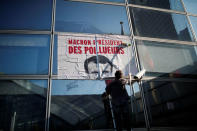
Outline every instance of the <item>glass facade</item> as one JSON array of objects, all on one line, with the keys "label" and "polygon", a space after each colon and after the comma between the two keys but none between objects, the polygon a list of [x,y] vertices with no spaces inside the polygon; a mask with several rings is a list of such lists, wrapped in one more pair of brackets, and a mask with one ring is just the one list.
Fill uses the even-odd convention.
[{"label": "glass facade", "polygon": [[[56,26],[55,25],[56,31],[65,32],[74,32],[83,33],[104,34],[121,34],[120,29],[121,29],[120,22],[123,22],[124,30],[126,35],[130,35],[128,21],[126,13],[126,8],[123,6],[102,5],[98,4],[88,3],[73,2],[67,1],[59,1],[61,0],[57,1],[56,12],[56,22],[55,20]],[[70,12],[72,12],[72,16],[71,17]]]},{"label": "glass facade", "polygon": [[[81,47],[91,52],[89,45],[94,45],[91,51],[97,55],[91,64],[96,68],[99,62],[106,64],[105,62],[99,61],[97,49],[102,50],[95,45],[103,45],[108,42],[116,45],[117,52],[108,47],[108,53],[118,52],[120,54],[126,47],[128,55],[132,59],[124,58],[129,62],[124,68],[129,70],[126,74],[132,73],[133,76],[142,69],[146,69],[146,73],[142,80],[131,85],[125,85],[130,98],[129,109],[130,110],[128,115],[131,119],[130,125],[134,128],[149,128],[153,129],[163,127],[172,128],[177,130],[177,127],[187,129],[191,128],[196,130],[197,116],[196,112],[197,90],[196,86],[197,66],[197,40],[196,36],[197,30],[197,13],[196,9],[197,3],[195,0],[87,0],[41,0],[32,0],[28,1],[22,0],[10,1],[12,0],[1,1],[0,8],[0,118],[0,131],[5,131],[9,130],[14,131],[58,131],[63,129],[67,131],[72,130],[96,130],[113,129],[114,127],[110,106],[105,104],[104,97],[105,88],[112,78],[104,79],[101,76],[96,79],[70,79],[66,77],[59,77],[59,72],[60,56],[69,52],[78,53],[78,58],[68,57],[61,62],[77,62],[76,66],[76,70],[80,69],[80,64],[77,63],[82,57]],[[64,36],[71,36],[72,39],[65,39],[71,44],[75,45],[72,50],[60,49],[60,43],[65,45]],[[115,54],[111,60],[119,59]],[[115,69],[120,69],[115,65],[110,65]],[[83,76],[85,74],[79,70],[79,74]],[[120,43],[127,46],[120,47]],[[97,41],[98,37],[103,39]],[[128,47],[132,48],[128,52]],[[97,75],[100,70],[96,70]],[[119,62],[120,66],[123,61]],[[105,53],[102,57],[106,57]]]},{"label": "glass facade", "polygon": [[187,41],[193,41],[193,39],[191,35],[191,31],[185,15],[181,15],[179,14],[162,12],[144,9],[138,8],[130,8],[130,10],[132,14],[131,16],[132,18],[134,30],[134,34],[138,36],[147,37],[152,37],[166,39],[180,40]]},{"label": "glass facade", "polygon": [[197,17],[189,16],[191,17],[189,17],[192,24],[193,30],[194,28],[195,36],[197,36]]},{"label": "glass facade", "polygon": [[147,70],[147,75],[158,75],[160,74],[161,76],[166,73],[173,74],[173,73],[178,75],[195,74],[197,73],[196,70],[197,70],[196,66],[197,62],[197,57],[196,46],[188,45],[183,45],[171,43],[155,42],[138,40],[136,41],[137,45],[138,51],[144,53],[139,53],[140,63],[141,61],[141,66]]},{"label": "glass facade", "polygon": [[38,130],[44,130],[45,128],[46,103],[47,91],[47,80],[18,80],[11,79],[13,80],[0,80],[0,111],[0,123],[1,121],[0,129],[3,130],[17,130],[15,131],[24,130],[31,130],[29,131]]},{"label": "glass facade", "polygon": [[13,74],[11,75],[20,74],[43,74],[47,75],[48,73],[49,67],[48,69],[49,57],[50,37],[50,35],[22,35],[8,34],[10,35],[5,34],[1,34],[0,37],[0,59],[1,63],[0,66],[0,70],[1,74]]},{"label": "glass facade", "polygon": [[195,14],[197,14],[197,9],[195,7],[195,3],[196,5],[197,1],[193,0],[183,0],[185,7],[188,13]]},{"label": "glass facade", "polygon": [[1,17],[0,25],[0,29],[3,30],[13,30],[17,29],[24,30],[50,30],[51,26],[51,22],[52,16],[51,17],[52,7],[52,1],[50,0],[45,0],[41,1],[37,0],[31,0],[27,2],[28,1],[22,0],[17,0],[13,2],[12,0],[7,0],[5,1],[1,1],[0,10],[0,19]]},{"label": "glass facade", "polygon": [[167,9],[180,11],[184,11],[184,9],[182,5],[181,0],[158,0],[160,1],[156,0],[129,0],[129,3],[139,5],[151,7],[158,8]]},{"label": "glass facade", "polygon": [[148,109],[150,113],[150,121],[152,126],[160,126],[162,127],[167,125],[173,127],[178,125],[182,125],[187,126],[187,130],[191,130],[190,128],[193,126],[196,121],[196,117],[194,116],[196,109],[196,105],[195,105],[197,100],[196,93],[197,89],[196,88],[196,83],[191,82],[171,81],[145,81],[144,83],[145,93],[147,98],[147,103],[149,103],[149,105]]}]

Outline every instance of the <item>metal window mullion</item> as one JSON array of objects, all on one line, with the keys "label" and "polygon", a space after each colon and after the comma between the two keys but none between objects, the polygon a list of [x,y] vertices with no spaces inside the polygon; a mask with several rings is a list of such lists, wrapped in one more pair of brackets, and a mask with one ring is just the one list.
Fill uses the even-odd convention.
[{"label": "metal window mullion", "polygon": [[53,53],[54,45],[54,41],[55,33],[54,35],[55,29],[55,21],[56,5],[56,0],[53,0],[52,10],[52,14],[50,15],[52,15],[51,26],[51,35],[50,48],[49,67],[48,82],[47,98],[46,108],[45,127],[45,131],[49,131],[49,125],[50,113],[51,97],[52,80],[53,68]]},{"label": "metal window mullion", "polygon": [[190,30],[191,28],[192,35],[195,41],[197,41],[197,38],[192,25],[190,20],[186,9],[184,4],[183,0],[181,0],[181,2],[185,12],[186,12],[186,17],[189,24]]},{"label": "metal window mullion", "polygon": [[[185,82],[192,82],[197,83],[196,79],[192,78],[187,78],[181,77],[179,78],[165,77],[149,76],[144,76],[142,79],[142,81],[170,81]],[[53,75],[52,77],[53,81],[54,79],[57,80],[65,80],[65,78],[58,78],[58,76],[57,75]],[[80,80],[78,79],[68,79],[71,80]],[[82,80],[87,80],[85,79],[79,79]],[[96,81],[95,79],[91,79],[91,80],[95,80]]]},{"label": "metal window mullion", "polygon": [[48,75],[0,75],[0,80],[14,80],[12,79],[17,80],[15,79],[19,80],[20,78],[20,80],[25,79],[27,80],[40,79],[44,80],[45,78],[45,80],[48,79]]},{"label": "metal window mullion", "polygon": [[130,15],[131,17],[128,4],[128,0],[126,0],[126,10],[129,24],[130,34],[131,32],[130,36],[132,40],[133,43],[132,44],[133,49],[134,53],[135,61],[136,61],[136,65],[138,69],[139,71],[140,69],[140,67],[139,64],[140,66],[139,61],[137,54],[136,55],[137,52],[135,44],[135,42],[133,30],[131,19]]},{"label": "metal window mullion", "polygon": [[197,14],[194,14],[187,12],[187,15],[190,16],[197,17]]},{"label": "metal window mullion", "polygon": [[158,77],[154,76],[156,77],[152,76],[144,76],[142,79],[142,81],[159,81],[174,82],[190,82],[197,83],[196,79],[192,78],[186,78],[182,77],[178,78],[166,77]]},{"label": "metal window mullion", "polygon": [[101,1],[91,0],[84,0],[86,1],[82,0],[63,0],[65,1],[78,2],[87,3],[100,4],[108,5],[112,5],[125,6],[125,4],[124,3],[112,2]]},{"label": "metal window mullion", "polygon": [[185,45],[196,45],[196,42],[185,41],[175,40],[166,39],[156,38],[146,37],[138,36],[134,36],[134,38],[138,40],[151,41],[156,42],[167,43],[171,43]]},{"label": "metal window mullion", "polygon": [[130,24],[130,27],[132,31],[131,33],[131,37],[133,41],[132,48],[134,52],[135,59],[136,63],[136,68],[137,66],[139,72],[141,69],[141,68],[140,64],[141,66],[139,59],[139,57],[136,44],[135,41],[135,36],[134,36],[132,24]]},{"label": "metal window mullion", "polygon": [[[132,48],[133,46],[134,55],[136,63],[136,65],[139,71],[141,70],[140,65],[139,56],[137,50],[137,49],[134,37],[133,29],[131,21],[129,8],[128,4],[128,0],[127,0],[126,5],[128,18],[129,20],[129,25],[131,33],[132,43],[133,41]],[[142,112],[144,112],[145,122],[147,130],[151,129],[150,128],[150,125],[148,115],[147,106],[146,104],[144,91],[142,86],[142,82],[137,83],[139,84],[141,99],[142,97],[142,102],[144,111]]]},{"label": "metal window mullion", "polygon": [[51,34],[51,31],[46,31],[42,30],[44,31],[29,30],[0,30],[0,34],[42,34],[40,35],[45,34]]}]

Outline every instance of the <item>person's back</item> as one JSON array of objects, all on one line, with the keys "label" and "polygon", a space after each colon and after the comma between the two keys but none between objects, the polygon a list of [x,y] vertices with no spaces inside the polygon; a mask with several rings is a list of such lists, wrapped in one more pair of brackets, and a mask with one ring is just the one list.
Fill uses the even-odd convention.
[{"label": "person's back", "polygon": [[126,82],[127,83],[125,79],[123,79],[123,76],[122,71],[118,70],[115,74],[115,80],[110,83],[106,88],[106,93],[112,97],[112,108],[115,116],[116,126],[118,131],[122,131],[122,128],[124,124],[128,131],[131,129],[130,126],[129,109],[129,97],[127,91],[125,87]]},{"label": "person's back", "polygon": [[107,93],[111,95],[112,99],[112,103],[117,106],[124,104],[126,103],[124,102],[128,102],[129,98],[128,94],[125,87],[126,82],[127,81],[121,78],[119,79],[117,79],[113,81],[107,86],[106,91]]}]

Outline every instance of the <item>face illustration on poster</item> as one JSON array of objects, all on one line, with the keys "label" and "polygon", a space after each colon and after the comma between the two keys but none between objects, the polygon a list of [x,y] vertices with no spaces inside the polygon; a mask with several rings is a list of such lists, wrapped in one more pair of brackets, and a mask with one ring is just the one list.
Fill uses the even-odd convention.
[{"label": "face illustration on poster", "polygon": [[[89,57],[89,58],[85,60],[84,65],[85,72],[91,76],[97,76],[100,70],[101,77],[102,76],[111,76],[113,71],[113,68],[117,68],[107,57],[100,55],[97,56],[99,57],[95,56]],[[98,57],[99,67],[99,71],[98,68],[97,63],[97,59]]]}]

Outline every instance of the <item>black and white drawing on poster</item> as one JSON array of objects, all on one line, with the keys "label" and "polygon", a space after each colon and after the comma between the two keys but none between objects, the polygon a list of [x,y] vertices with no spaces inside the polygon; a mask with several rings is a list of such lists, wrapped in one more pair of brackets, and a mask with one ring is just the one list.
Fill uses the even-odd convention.
[{"label": "black and white drawing on poster", "polygon": [[103,35],[95,34],[97,35],[85,34],[71,34],[63,33],[58,35],[58,78],[63,79],[96,79],[108,77],[113,77],[114,73],[117,69],[121,69],[126,76],[132,67],[131,63],[134,59],[133,58],[131,42],[130,38],[128,36],[114,35]]}]

